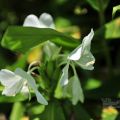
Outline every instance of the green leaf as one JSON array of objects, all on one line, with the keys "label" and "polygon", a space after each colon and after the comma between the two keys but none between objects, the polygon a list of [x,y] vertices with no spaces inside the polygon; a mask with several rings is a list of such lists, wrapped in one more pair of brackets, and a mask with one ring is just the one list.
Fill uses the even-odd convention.
[{"label": "green leaf", "polygon": [[17,96],[11,97],[1,95],[1,91],[0,93],[0,102],[10,102],[23,101],[27,100],[28,98],[27,96],[20,94],[15,95]]},{"label": "green leaf", "polygon": [[113,9],[112,14],[112,18],[114,18],[117,11],[120,11],[120,5],[116,5],[118,6],[114,6]]},{"label": "green leaf", "polygon": [[107,7],[109,2],[109,0],[86,0],[91,6],[92,8],[98,11],[102,11],[100,10],[104,11]]},{"label": "green leaf", "polygon": [[73,81],[70,79],[67,85],[63,86],[63,88],[60,84],[60,81],[59,81],[55,90],[55,92],[54,96],[59,99],[63,98],[67,98],[71,99],[72,97],[72,85]]},{"label": "green leaf", "polygon": [[23,115],[24,110],[24,106],[19,102],[17,102],[13,104],[13,106],[12,111],[10,116],[10,120],[21,120],[21,119]]},{"label": "green leaf", "polygon": [[63,89],[61,85],[60,86],[60,81],[59,81],[56,88],[54,93],[54,97],[60,99],[63,97]]},{"label": "green leaf", "polygon": [[83,102],[84,101],[84,97],[80,82],[77,76],[75,75],[72,77],[71,77],[67,85],[66,85],[62,87],[61,88],[60,82],[59,82],[55,91],[55,95],[54,96],[59,99],[64,98],[68,98],[72,101],[73,105],[76,105],[78,102],[79,101]]},{"label": "green leaf", "polygon": [[103,109],[102,113],[101,117],[102,115],[102,120],[118,120],[116,119],[119,113],[118,113],[117,109],[111,106],[109,107],[107,107]]},{"label": "green leaf", "polygon": [[40,115],[40,119],[43,120],[65,120],[65,117],[62,109],[59,103],[54,101],[54,102],[48,104],[50,105],[46,106],[45,111]]},{"label": "green leaf", "polygon": [[44,109],[45,111],[45,106],[44,105],[40,105],[36,104],[38,105],[30,106],[29,110],[28,108],[28,113],[31,115],[38,115],[42,113],[43,113]]},{"label": "green leaf", "polygon": [[73,38],[62,33],[61,33],[49,28],[41,28],[25,27],[9,27],[5,33],[2,40],[2,46],[14,51],[17,51],[25,53],[25,52],[34,47],[47,41],[48,40],[49,40],[61,46],[73,48],[77,46],[80,43]]},{"label": "green leaf", "polygon": [[96,31],[94,38],[99,40],[104,39],[115,39],[120,38],[120,17],[106,24],[102,27]]},{"label": "green leaf", "polygon": [[[75,106],[74,109],[75,116],[75,120],[93,120],[87,112],[82,106],[83,105],[79,104]],[[81,114],[81,115],[80,116],[80,114]]]},{"label": "green leaf", "polygon": [[93,78],[89,78],[86,82],[84,87],[85,87],[86,90],[90,90],[100,87],[102,84],[103,83],[99,80]]},{"label": "green leaf", "polygon": [[72,77],[71,80],[73,81],[72,88],[72,93],[73,97],[72,95],[72,101],[73,105],[76,105],[79,100],[82,102],[84,101],[84,97],[83,93],[80,82],[77,76],[76,75]]},{"label": "green leaf", "polygon": [[38,102],[42,104],[47,105],[48,103],[42,95],[37,89],[37,86],[34,79],[31,75],[27,74],[26,72],[19,68],[18,67],[15,71],[15,73],[23,77],[24,78],[28,81],[28,85],[33,89],[36,95],[37,99]]}]

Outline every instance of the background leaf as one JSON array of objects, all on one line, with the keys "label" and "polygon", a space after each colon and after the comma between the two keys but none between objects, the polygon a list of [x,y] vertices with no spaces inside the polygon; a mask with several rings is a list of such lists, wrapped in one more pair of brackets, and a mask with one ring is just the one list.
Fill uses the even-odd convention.
[{"label": "background leaf", "polygon": [[96,10],[98,11],[102,11],[100,10],[104,11],[106,8],[109,2],[109,0],[86,0],[91,6],[92,7]]},{"label": "background leaf", "polygon": [[44,112],[42,112],[44,113],[40,115],[40,119],[43,120],[65,120],[65,115],[64,117],[63,111],[59,103],[54,101],[54,102],[49,103],[48,107],[47,105]]},{"label": "background leaf", "polygon": [[[24,101],[28,99],[29,98],[24,95],[20,94],[19,94],[14,97],[9,97],[1,95],[0,94],[0,102],[13,102],[20,101]],[[1,91],[0,93],[1,94]]]},{"label": "background leaf", "polygon": [[109,39],[113,39],[120,38],[120,18],[118,18],[106,24],[102,27],[96,31],[94,38],[99,40],[104,39],[108,40]]},{"label": "background leaf", "polygon": [[118,6],[114,6],[112,12],[112,18],[114,18],[117,11],[120,11],[120,5],[116,5]]}]

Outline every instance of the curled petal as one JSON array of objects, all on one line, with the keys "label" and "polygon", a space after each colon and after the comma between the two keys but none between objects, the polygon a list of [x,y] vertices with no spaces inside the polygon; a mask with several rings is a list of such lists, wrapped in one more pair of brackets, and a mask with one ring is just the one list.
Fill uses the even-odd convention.
[{"label": "curled petal", "polygon": [[94,32],[92,28],[91,31],[86,37],[84,37],[82,44],[77,47],[77,48],[72,51],[68,57],[69,60],[77,61],[77,60],[81,59],[81,58],[85,51],[86,53],[90,51],[91,41],[94,35]]},{"label": "curled petal", "polygon": [[40,24],[40,28],[50,28],[55,29],[55,27],[52,16],[51,15],[47,13],[44,13],[40,15],[39,20]]},{"label": "curled petal", "polygon": [[24,85],[24,80],[21,76],[17,75],[13,72],[9,70],[5,69],[2,69],[0,72],[0,81],[2,85],[4,85],[5,88],[4,89],[2,93],[3,95],[10,96],[14,96],[18,93],[21,92],[22,89]]},{"label": "curled petal", "polygon": [[13,72],[9,70],[5,69],[2,69],[0,72],[0,80],[1,84],[5,86],[6,87],[11,86],[15,83],[21,80],[23,78],[17,75]]},{"label": "curled petal", "polygon": [[42,104],[47,105],[48,103],[39,91],[38,91],[36,83],[33,77],[28,73],[27,73],[21,69],[19,68],[18,67],[15,71],[15,73],[21,76],[25,79],[26,79],[28,84],[34,91],[36,95],[37,99],[38,102]]},{"label": "curled petal", "polygon": [[91,43],[92,38],[93,40],[94,32],[92,28],[91,31],[86,37],[84,37],[82,44],[82,52],[87,51],[85,50],[90,51]]},{"label": "curled petal", "polygon": [[23,26],[31,27],[35,27],[40,28],[40,23],[38,17],[32,14],[30,15],[29,15],[25,18]]},{"label": "curled petal", "polygon": [[68,64],[63,68],[62,73],[60,80],[60,85],[63,86],[67,85],[68,83],[68,74],[69,64]]},{"label": "curled petal", "polygon": [[10,96],[14,96],[21,91],[21,90],[23,86],[23,79],[21,79],[17,82],[12,83],[12,85],[5,87],[2,93],[2,95]]},{"label": "curled petal", "polygon": [[93,66],[95,62],[95,59],[91,52],[86,53],[88,54],[84,54],[82,55],[80,60],[76,61],[75,61],[78,65],[84,69],[89,70],[93,70],[94,68],[94,66]]},{"label": "curled petal", "polygon": [[73,60],[74,61],[79,60],[81,56],[81,52],[82,48],[81,45],[79,46],[71,52],[69,56],[68,57],[69,60]]},{"label": "curled petal", "polygon": [[94,32],[92,28],[91,31],[86,37],[84,37],[82,44],[77,47],[77,48],[72,51],[68,57],[69,60],[73,60],[74,61],[84,69],[91,70],[93,70],[94,69],[93,64],[95,63],[95,59],[91,52],[90,53],[91,41],[94,35]]}]

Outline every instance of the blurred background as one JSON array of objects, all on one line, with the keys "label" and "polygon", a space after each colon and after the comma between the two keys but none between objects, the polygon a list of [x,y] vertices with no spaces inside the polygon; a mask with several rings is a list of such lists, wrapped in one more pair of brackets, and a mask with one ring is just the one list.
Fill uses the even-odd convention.
[{"label": "blurred background", "polygon": [[[100,4],[94,3],[97,0],[93,0],[93,4],[90,0],[0,0],[0,41],[4,33],[8,26],[15,25],[22,26],[24,21],[25,17],[30,14],[34,14],[39,17],[43,12],[48,13],[52,15],[55,23],[56,29],[57,30],[78,39],[81,39],[90,32],[90,29],[93,28],[95,32],[95,36],[92,45],[92,52],[96,58],[95,69],[92,71],[78,71],[82,85],[84,90],[85,97],[85,103],[82,105],[86,110],[89,115],[96,120],[120,120],[119,114],[120,102],[118,107],[111,107],[103,108],[103,103],[105,99],[108,102],[112,101],[115,103],[119,101],[120,93],[120,17],[119,19],[120,13],[120,8],[112,19],[112,11],[114,6],[119,5],[119,1],[117,0],[111,1],[113,0],[99,0]],[[16,62],[21,56],[21,55],[4,48],[0,45],[0,69],[8,67],[13,66]],[[6,102],[0,95],[0,120],[4,120],[9,119],[13,106],[13,103]],[[87,118],[85,117],[79,117],[79,113],[80,114],[85,112],[80,110],[82,109],[76,108],[79,111],[76,111],[77,117],[73,119],[69,117],[66,117],[66,120],[91,120]],[[33,61],[36,56],[32,54],[31,57],[29,56],[26,63],[27,65]],[[29,117],[25,117],[21,120],[29,120]],[[102,6],[101,11],[98,7]],[[30,114],[32,110],[27,113],[25,114]],[[102,117],[107,115],[107,118]],[[68,109],[67,107],[63,109]],[[38,118],[34,120],[39,120]]]}]

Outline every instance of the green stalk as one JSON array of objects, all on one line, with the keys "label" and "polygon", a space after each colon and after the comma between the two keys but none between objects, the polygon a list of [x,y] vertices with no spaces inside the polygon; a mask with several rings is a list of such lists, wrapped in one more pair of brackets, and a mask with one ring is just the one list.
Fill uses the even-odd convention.
[{"label": "green stalk", "polygon": [[21,120],[22,117],[24,112],[24,108],[22,104],[23,103],[17,102],[13,104],[12,113],[11,111],[10,118],[8,119],[13,120]]},{"label": "green stalk", "polygon": [[[110,56],[109,48],[105,39],[102,39],[102,44],[105,52],[104,53],[106,61],[108,68],[108,72],[110,77],[112,74],[112,64]],[[99,0],[99,5],[100,9],[99,14],[100,24],[101,28],[105,23],[105,18],[103,6],[104,2],[103,0]]]}]

